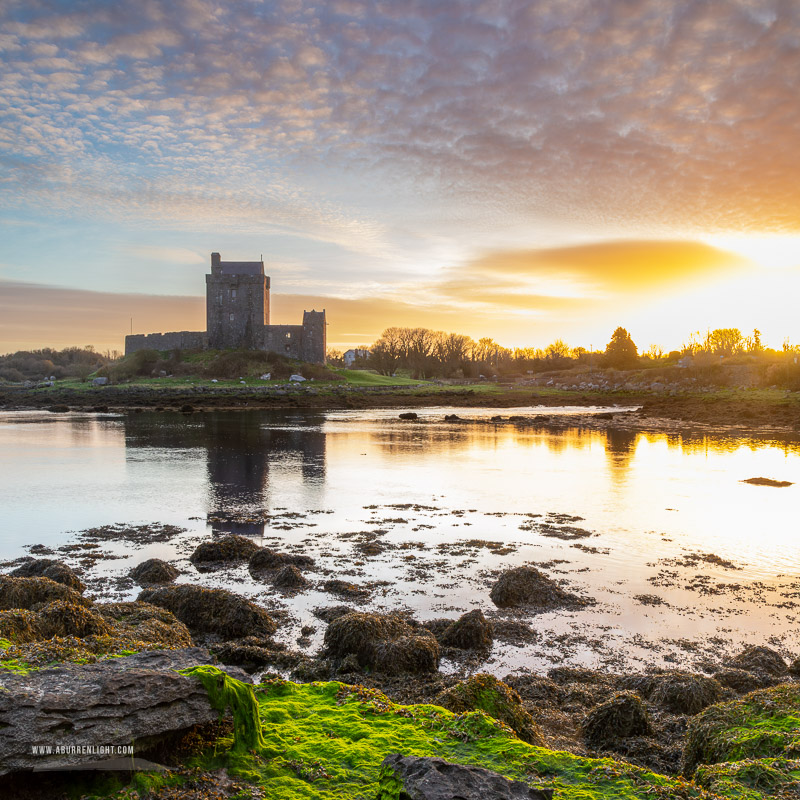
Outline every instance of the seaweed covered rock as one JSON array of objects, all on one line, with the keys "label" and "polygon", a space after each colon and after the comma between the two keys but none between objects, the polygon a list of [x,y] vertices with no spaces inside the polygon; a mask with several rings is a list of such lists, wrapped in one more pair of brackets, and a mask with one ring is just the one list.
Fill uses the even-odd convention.
[{"label": "seaweed covered rock", "polygon": [[616,741],[636,736],[647,736],[653,732],[648,713],[640,697],[632,692],[619,692],[605,702],[591,709],[581,723],[581,732],[586,743],[592,748],[598,750],[612,746]]},{"label": "seaweed covered rock", "polygon": [[749,646],[729,661],[729,666],[753,672],[762,673],[775,677],[785,677],[788,672],[787,664],[779,653],[772,649],[765,646]]},{"label": "seaweed covered rock", "polygon": [[158,606],[137,601],[95,604],[96,610],[113,625],[116,636],[121,637],[125,636],[137,641],[145,642],[152,646],[158,646],[171,649],[191,647],[194,643],[188,628],[169,611]]},{"label": "seaweed covered rock", "polygon": [[426,630],[420,629],[408,634],[378,642],[374,648],[373,669],[388,675],[394,675],[407,673],[414,674],[434,672],[438,671],[440,660],[440,648],[433,634]]},{"label": "seaweed covered rock", "polygon": [[41,633],[39,625],[39,618],[36,612],[25,609],[0,611],[0,639],[4,639],[16,644],[32,642],[41,638]]},{"label": "seaweed covered rock", "polygon": [[544,610],[561,607],[574,608],[585,606],[587,601],[561,588],[557,583],[535,568],[527,566],[522,566],[506,571],[500,575],[490,592],[491,600],[500,608],[526,606]]},{"label": "seaweed covered rock", "polygon": [[466,613],[446,628],[437,638],[442,645],[467,650],[473,649],[480,650],[486,650],[490,648],[493,642],[493,629],[479,608]]},{"label": "seaweed covered rock", "polygon": [[85,590],[85,586],[73,569],[62,561],[50,559],[30,559],[9,573],[13,577],[45,577],[74,589],[81,594]]},{"label": "seaweed covered rock", "polygon": [[296,566],[290,564],[281,568],[275,575],[273,581],[273,585],[278,589],[285,592],[296,592],[308,586],[309,582]]},{"label": "seaweed covered rock", "polygon": [[699,764],[715,764],[721,762],[742,762],[749,759],[776,758],[797,759],[797,743],[800,736],[800,684],[788,683],[756,691],[730,702],[716,704],[696,715],[689,723],[684,745],[683,764],[684,775],[690,778]]},{"label": "seaweed covered rock", "polygon": [[353,583],[339,579],[328,579],[323,584],[323,589],[327,592],[348,599],[356,601],[363,601],[369,599],[369,590],[363,587]]},{"label": "seaweed covered rock", "polygon": [[180,573],[174,566],[158,558],[153,558],[142,562],[130,570],[129,575],[135,582],[141,586],[170,583],[176,579]]},{"label": "seaweed covered rock", "polygon": [[37,613],[39,630],[41,634],[41,638],[48,639],[58,636],[73,636],[79,638],[94,635],[108,635],[111,631],[111,627],[104,617],[96,611],[83,605],[64,600],[56,600],[41,607]]},{"label": "seaweed covered rock", "polygon": [[712,677],[677,671],[666,671],[658,673],[634,676],[622,680],[623,688],[635,691],[653,703],[675,714],[695,715],[708,706],[723,699],[724,693],[721,685]]},{"label": "seaweed covered rock", "polygon": [[746,670],[734,668],[727,668],[714,673],[712,677],[716,680],[725,688],[727,688],[739,694],[745,694],[756,690],[779,682],[778,680],[769,676],[762,674],[756,674]]},{"label": "seaweed covered rock", "polygon": [[225,641],[250,635],[269,637],[276,631],[277,625],[266,611],[247,599],[223,589],[212,589],[190,584],[172,585],[143,590],[137,599],[164,608],[171,612],[193,632],[217,635]]},{"label": "seaweed covered rock", "polygon": [[434,703],[458,714],[472,711],[481,710],[511,727],[520,739],[534,745],[544,746],[544,738],[538,726],[524,706],[518,693],[511,687],[489,674],[480,673],[443,691],[435,698]]},{"label": "seaweed covered rock", "polygon": [[535,788],[525,783],[508,779],[492,771],[479,767],[456,764],[434,757],[404,756],[400,754],[390,754],[382,761],[377,800],[394,800],[401,798],[418,800],[551,800],[554,791],[549,788]]},{"label": "seaweed covered rock", "polygon": [[327,628],[324,639],[326,654],[331,658],[342,659],[350,655],[356,656],[360,666],[396,674],[400,672],[422,672],[438,670],[440,656],[438,643],[428,630],[414,628],[398,616],[353,612],[333,620]]},{"label": "seaweed covered rock", "polygon": [[14,577],[5,575],[0,577],[0,610],[21,609],[35,609],[40,606],[56,600],[63,600],[82,605],[89,605],[90,601],[83,598],[75,589],[46,577]]},{"label": "seaweed covered rock", "polygon": [[248,569],[252,576],[259,579],[263,578],[265,573],[290,565],[302,569],[314,569],[314,560],[310,556],[284,553],[268,548],[260,548],[249,557]]},{"label": "seaweed covered rock", "polygon": [[260,548],[256,543],[245,537],[237,535],[227,535],[213,541],[201,543],[190,556],[190,560],[199,571],[213,571],[233,562],[249,560]]}]

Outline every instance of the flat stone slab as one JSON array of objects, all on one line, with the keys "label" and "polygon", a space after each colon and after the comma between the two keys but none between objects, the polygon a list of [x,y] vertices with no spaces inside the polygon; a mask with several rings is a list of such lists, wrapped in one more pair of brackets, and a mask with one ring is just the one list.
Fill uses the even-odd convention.
[{"label": "flat stone slab", "polygon": [[0,775],[15,771],[67,768],[118,757],[117,747],[133,745],[134,752],[144,750],[163,736],[218,719],[220,713],[213,708],[201,683],[196,679],[179,674],[177,670],[214,662],[214,657],[204,648],[195,647],[177,650],[146,651],[125,657],[106,659],[93,664],[67,665],[34,671],[26,675],[12,674],[0,676]]},{"label": "flat stone slab", "polygon": [[381,786],[377,800],[389,800],[398,796],[384,789],[386,772],[391,772],[402,787],[400,797],[413,800],[490,800],[553,800],[553,790],[549,788],[534,788],[524,783],[507,779],[498,774],[482,768],[455,764],[440,758],[406,756],[392,754],[383,759],[381,771]]}]

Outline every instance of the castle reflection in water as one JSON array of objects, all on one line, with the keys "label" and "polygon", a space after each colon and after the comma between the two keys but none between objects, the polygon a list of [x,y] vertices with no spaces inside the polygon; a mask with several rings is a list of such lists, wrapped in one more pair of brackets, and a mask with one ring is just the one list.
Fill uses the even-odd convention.
[{"label": "castle reflection in water", "polygon": [[318,489],[324,483],[326,467],[326,437],[320,426],[321,419],[311,415],[281,415],[281,425],[275,425],[275,414],[270,417],[271,425],[262,424],[251,414],[239,412],[223,412],[184,414],[169,413],[159,414],[158,424],[154,424],[153,415],[148,413],[125,415],[125,449],[156,448],[163,450],[204,450],[206,454],[208,482],[207,520],[214,533],[233,533],[254,536],[263,536],[266,521],[276,505],[281,506],[281,498],[273,496],[270,485],[270,469],[287,469],[311,489]]}]

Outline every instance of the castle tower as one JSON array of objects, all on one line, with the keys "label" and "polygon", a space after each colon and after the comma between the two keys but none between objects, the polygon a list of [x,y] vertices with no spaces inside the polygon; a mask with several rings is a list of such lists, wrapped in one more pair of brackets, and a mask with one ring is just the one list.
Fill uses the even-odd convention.
[{"label": "castle tower", "polygon": [[303,318],[303,351],[301,355],[302,360],[314,363],[324,364],[326,360],[326,314],[324,309],[320,311],[304,311]]},{"label": "castle tower", "polygon": [[211,273],[206,275],[207,295],[207,323],[208,345],[212,349],[235,348],[256,349],[262,347],[263,327],[269,324],[269,297],[270,279],[264,273],[264,262],[222,262],[219,253],[211,253]]}]

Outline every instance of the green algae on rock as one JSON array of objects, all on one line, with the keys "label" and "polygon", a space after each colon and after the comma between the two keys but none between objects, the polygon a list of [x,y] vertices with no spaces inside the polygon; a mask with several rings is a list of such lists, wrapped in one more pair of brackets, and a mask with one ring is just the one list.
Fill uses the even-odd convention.
[{"label": "green algae on rock", "polygon": [[538,726],[524,706],[518,693],[511,687],[489,674],[481,673],[474,676],[445,690],[436,697],[435,703],[455,713],[461,713],[480,710],[508,725],[523,741],[540,746],[544,746],[544,738]]},{"label": "green algae on rock", "polygon": [[691,776],[699,765],[741,761],[749,759],[779,758],[793,760],[800,757],[800,684],[783,684],[774,687],[758,690],[731,702],[717,704],[706,709],[691,720],[687,733],[684,751],[684,775]]},{"label": "green algae on rock", "polygon": [[392,702],[379,691],[345,685],[337,682],[298,684],[276,679],[256,687],[264,744],[260,757],[235,758],[233,772],[269,789],[269,796],[289,800],[326,800],[376,797],[383,758],[392,753],[439,757],[454,763],[483,767],[511,779],[553,787],[559,800],[644,800],[648,798],[710,798],[706,792],[691,784],[610,759],[591,759],[534,746],[520,740],[509,727],[479,710],[459,715],[433,705],[400,706]]}]

